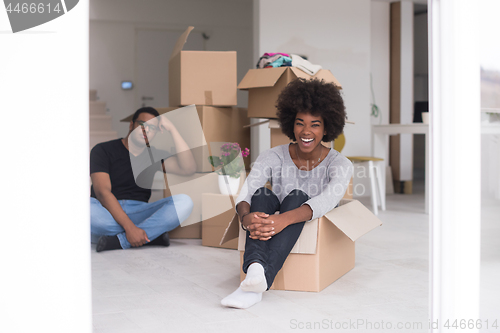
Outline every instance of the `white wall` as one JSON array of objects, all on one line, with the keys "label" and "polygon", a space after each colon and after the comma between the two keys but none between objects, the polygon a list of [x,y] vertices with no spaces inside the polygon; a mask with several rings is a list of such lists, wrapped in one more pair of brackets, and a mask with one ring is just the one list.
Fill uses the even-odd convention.
[{"label": "white wall", "polygon": [[[205,31],[210,37],[206,44],[206,49],[219,51],[236,50],[238,55],[238,82],[242,79],[248,69],[253,68],[252,41],[252,0],[208,0],[204,1],[190,0],[145,0],[141,1],[127,0],[90,0],[90,24],[89,28],[90,38],[89,52],[90,56],[90,89],[97,89],[100,100],[105,101],[113,119],[113,128],[121,137],[127,134],[128,125],[118,121],[134,112],[136,98],[134,90],[124,91],[120,89],[120,81],[125,80],[135,80],[135,29],[140,28],[158,28],[178,31],[180,35],[190,24],[200,31]],[[245,107],[247,103],[247,92],[238,92],[238,105]]]},{"label": "white wall", "polygon": [[346,108],[350,120],[356,122],[356,125],[346,125],[345,131],[346,137],[346,145],[343,152],[347,155],[368,155],[371,149],[370,142],[370,95],[369,90],[370,56],[370,0],[315,0],[307,2],[296,0],[255,0],[260,3],[258,11],[259,33],[258,40],[259,54],[266,52],[280,52],[306,54],[312,63],[319,64],[332,72],[342,85]]}]

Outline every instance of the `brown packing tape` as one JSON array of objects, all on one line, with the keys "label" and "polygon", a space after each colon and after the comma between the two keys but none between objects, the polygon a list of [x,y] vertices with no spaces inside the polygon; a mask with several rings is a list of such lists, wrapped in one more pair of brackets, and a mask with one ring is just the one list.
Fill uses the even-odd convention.
[{"label": "brown packing tape", "polygon": [[205,105],[213,105],[212,91],[206,91],[204,92],[205,98]]}]

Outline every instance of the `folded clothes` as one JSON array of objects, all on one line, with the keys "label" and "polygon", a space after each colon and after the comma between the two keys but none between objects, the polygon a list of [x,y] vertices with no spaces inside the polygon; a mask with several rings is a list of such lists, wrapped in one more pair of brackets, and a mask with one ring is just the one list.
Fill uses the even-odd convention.
[{"label": "folded clothes", "polygon": [[290,62],[293,60],[289,57],[285,56],[281,56],[278,59],[268,64],[273,67],[275,67],[273,68],[285,66],[284,64],[288,62]]},{"label": "folded clothes", "polygon": [[258,65],[257,63],[257,68],[264,68],[269,64],[283,56],[279,54],[272,56],[262,56],[259,60]]},{"label": "folded clothes", "polygon": [[257,63],[257,68],[279,67],[286,66],[291,66],[286,64],[289,63],[291,64],[292,59],[291,58],[287,56],[282,56],[284,55],[276,53],[272,56],[262,56],[259,60],[258,65]]},{"label": "folded clothes", "polygon": [[293,67],[296,67],[300,69],[306,73],[312,76],[316,74],[316,73],[323,67],[319,65],[315,65],[311,63],[307,60],[295,54],[291,54],[292,64]]},{"label": "folded clothes", "polygon": [[271,57],[276,55],[280,55],[288,57],[290,57],[290,55],[285,53],[264,53],[263,57],[264,56],[266,56]]}]

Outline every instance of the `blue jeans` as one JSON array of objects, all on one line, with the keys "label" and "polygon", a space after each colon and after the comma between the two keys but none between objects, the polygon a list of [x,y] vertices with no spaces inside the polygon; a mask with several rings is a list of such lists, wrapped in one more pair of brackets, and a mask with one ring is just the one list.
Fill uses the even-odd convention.
[{"label": "blue jeans", "polygon": [[[148,203],[134,200],[118,200],[122,208],[134,224],[145,231],[149,240],[153,240],[162,234],[172,230],[179,226],[181,222],[187,219],[192,211],[193,203],[190,197],[184,194],[180,194],[165,198],[152,203]],[[106,208],[105,209],[97,199],[90,197],[91,223],[91,236],[92,242],[96,242],[99,237],[103,235],[112,236],[117,236],[123,249],[129,249],[131,246],[127,239],[123,227],[118,224]]]},{"label": "blue jeans", "polygon": [[[249,237],[250,233],[247,231],[246,242],[244,256],[243,271],[247,273],[248,266],[252,263],[257,262],[263,265],[268,287],[270,289],[276,275],[282,267],[285,261],[300,235],[305,223],[306,222],[299,222],[288,226],[278,233],[266,241],[254,240]],[[283,200],[281,204],[275,194],[269,189],[262,187],[255,192],[251,199],[251,203],[250,212],[262,212],[271,215],[278,211],[282,213],[298,208],[309,199],[308,195],[302,191],[297,189],[289,193]]]}]

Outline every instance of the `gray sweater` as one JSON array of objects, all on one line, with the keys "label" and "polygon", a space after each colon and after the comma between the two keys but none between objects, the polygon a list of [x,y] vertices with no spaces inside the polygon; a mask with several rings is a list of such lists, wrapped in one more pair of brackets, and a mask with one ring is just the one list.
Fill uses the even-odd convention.
[{"label": "gray sweater", "polygon": [[324,215],[336,206],[345,193],[353,172],[353,165],[349,160],[338,152],[332,149],[320,164],[310,171],[299,170],[292,160],[289,151],[289,143],[272,148],[261,153],[252,167],[251,171],[246,180],[236,201],[236,205],[242,201],[251,204],[251,198],[257,189],[265,185],[269,180],[273,191],[277,196],[280,202],[294,189],[300,189],[311,198],[303,204],[309,205],[313,212],[312,219],[318,218]]}]

